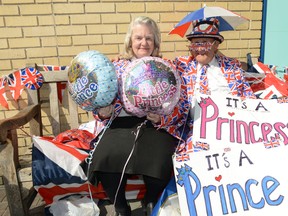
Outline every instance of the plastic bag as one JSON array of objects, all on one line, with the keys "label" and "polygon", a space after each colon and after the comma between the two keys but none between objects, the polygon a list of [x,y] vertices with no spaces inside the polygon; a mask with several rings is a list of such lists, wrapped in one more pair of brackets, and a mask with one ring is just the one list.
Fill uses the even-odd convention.
[{"label": "plastic bag", "polygon": [[89,198],[85,196],[84,197],[77,195],[79,196],[71,196],[66,199],[64,199],[54,203],[50,208],[50,212],[55,216],[99,216],[100,212],[100,211],[96,203],[94,202]]}]

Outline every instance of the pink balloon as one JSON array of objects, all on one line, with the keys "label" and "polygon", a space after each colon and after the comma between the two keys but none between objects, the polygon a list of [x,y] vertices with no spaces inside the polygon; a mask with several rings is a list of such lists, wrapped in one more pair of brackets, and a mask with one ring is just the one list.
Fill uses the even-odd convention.
[{"label": "pink balloon", "polygon": [[146,116],[148,112],[155,113],[161,115],[166,115],[170,114],[180,98],[180,78],[173,65],[163,59],[156,57],[143,57],[143,58],[135,60],[128,66],[123,74],[120,89],[123,105],[126,111],[140,117]]}]

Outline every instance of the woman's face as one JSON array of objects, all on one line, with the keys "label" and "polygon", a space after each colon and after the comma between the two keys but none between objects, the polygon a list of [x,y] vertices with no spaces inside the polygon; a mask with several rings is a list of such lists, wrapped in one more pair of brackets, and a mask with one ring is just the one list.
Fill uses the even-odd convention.
[{"label": "woman's face", "polygon": [[154,35],[150,28],[147,25],[143,24],[137,24],[139,25],[135,25],[133,29],[131,39],[132,45],[132,49],[133,53],[136,58],[141,58],[147,56],[151,56],[154,50]]},{"label": "woman's face", "polygon": [[[196,49],[191,49],[190,51],[192,55],[193,56],[194,56],[199,63],[203,65],[208,64],[213,58],[218,49],[219,43],[219,42],[212,38],[192,38],[191,41],[191,46],[195,45]],[[200,45],[202,44],[203,46]]]}]

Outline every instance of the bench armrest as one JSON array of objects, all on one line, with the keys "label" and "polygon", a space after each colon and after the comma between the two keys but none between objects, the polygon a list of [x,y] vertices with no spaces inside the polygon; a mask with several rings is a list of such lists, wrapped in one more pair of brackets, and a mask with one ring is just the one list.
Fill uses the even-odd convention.
[{"label": "bench armrest", "polygon": [[41,111],[40,108],[40,104],[36,104],[38,105],[32,105],[28,106],[15,115],[15,116],[1,120],[0,121],[0,129],[1,127],[0,134],[0,144],[4,144],[6,141],[10,130],[14,130],[17,129],[26,124],[37,117]]}]

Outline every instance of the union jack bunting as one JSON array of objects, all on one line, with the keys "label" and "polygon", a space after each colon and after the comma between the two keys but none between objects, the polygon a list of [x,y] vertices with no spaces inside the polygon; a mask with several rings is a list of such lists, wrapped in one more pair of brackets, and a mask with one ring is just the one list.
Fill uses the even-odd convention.
[{"label": "union jack bunting", "polygon": [[21,71],[19,70],[17,71],[15,71],[7,76],[8,85],[11,93],[14,100],[17,101],[20,96],[21,95],[24,88],[24,85],[22,84],[21,77]]},{"label": "union jack bunting", "polygon": [[7,79],[5,75],[4,77],[0,78],[0,104],[7,109],[9,109],[8,102],[7,104],[6,89]]},{"label": "union jack bunting", "polygon": [[21,69],[21,76],[22,84],[26,87],[33,90],[37,90],[38,89],[42,86],[43,82],[43,77],[41,73],[37,70],[34,68],[25,68]]},{"label": "union jack bunting", "polygon": [[[62,82],[58,82],[57,85],[57,92],[59,101],[61,104],[63,100],[64,90],[65,90],[67,86],[66,83]],[[69,67],[67,66],[60,66],[46,65],[41,66],[43,67],[44,71],[64,71]]]},{"label": "union jack bunting", "polygon": [[60,66],[46,65],[41,66],[43,67],[44,71],[58,71],[65,70],[69,67],[67,66]]}]

